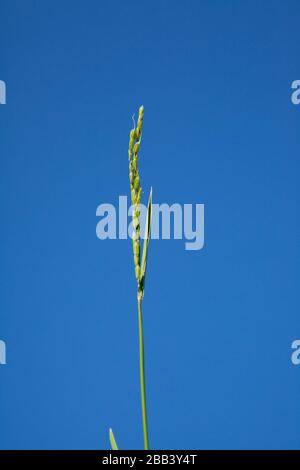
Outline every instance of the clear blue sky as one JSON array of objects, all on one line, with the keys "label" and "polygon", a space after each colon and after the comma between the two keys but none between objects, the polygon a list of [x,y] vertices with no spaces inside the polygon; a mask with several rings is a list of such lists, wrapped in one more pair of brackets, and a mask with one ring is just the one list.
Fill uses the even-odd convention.
[{"label": "clear blue sky", "polygon": [[299,305],[300,246],[299,135],[300,107],[291,104],[291,82],[299,78],[300,1],[131,1],[1,0],[0,77],[7,85],[7,104],[0,107],[1,201],[0,253],[1,257],[0,336],[7,344],[7,366],[0,366],[0,447],[24,449],[109,449],[107,430],[112,425],[121,449],[142,448],[142,437],[139,396],[137,321],[135,284],[130,240],[101,241],[96,238],[96,207],[103,202],[117,203],[119,194],[128,194],[127,144],[132,114],[144,103],[145,115],[140,168],[145,201],[152,185],[154,202],[205,203],[205,248],[199,252],[185,251],[183,241],[152,241],[144,307],[150,443],[154,449],[300,448],[300,366],[291,365],[291,342],[300,337]]}]

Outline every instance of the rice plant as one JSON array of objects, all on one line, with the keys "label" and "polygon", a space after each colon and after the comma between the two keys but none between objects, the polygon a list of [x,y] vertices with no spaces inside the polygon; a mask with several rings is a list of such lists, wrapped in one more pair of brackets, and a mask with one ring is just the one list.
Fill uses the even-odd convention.
[{"label": "rice plant", "polygon": [[[144,112],[144,107],[140,106],[137,124],[136,126],[134,122],[134,128],[130,131],[128,155],[129,161],[129,174],[132,209],[132,215],[133,235],[132,239],[135,275],[137,283],[137,302],[138,320],[139,342],[140,387],[141,391],[141,404],[143,429],[144,449],[148,451],[149,445],[146,397],[145,370],[144,361],[144,343],[143,324],[142,303],[144,296],[148,251],[151,228],[152,206],[152,189],[151,189],[148,203],[142,254],[141,256],[140,212],[141,196],[142,191],[138,168],[138,160],[141,141]],[[111,428],[109,431],[109,437],[112,450],[118,450],[118,446]]]}]

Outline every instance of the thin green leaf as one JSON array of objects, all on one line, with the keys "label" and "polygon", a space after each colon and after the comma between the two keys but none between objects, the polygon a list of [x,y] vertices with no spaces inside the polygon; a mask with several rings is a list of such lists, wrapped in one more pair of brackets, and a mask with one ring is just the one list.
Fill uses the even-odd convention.
[{"label": "thin green leaf", "polygon": [[150,239],[151,228],[152,212],[152,187],[151,189],[148,204],[147,211],[144,240],[143,245],[143,249],[141,265],[141,270],[140,279],[142,287],[144,290],[147,262],[148,250]]},{"label": "thin green leaf", "polygon": [[112,450],[118,450],[118,448],[113,432],[111,428],[109,430],[109,437],[110,443]]}]

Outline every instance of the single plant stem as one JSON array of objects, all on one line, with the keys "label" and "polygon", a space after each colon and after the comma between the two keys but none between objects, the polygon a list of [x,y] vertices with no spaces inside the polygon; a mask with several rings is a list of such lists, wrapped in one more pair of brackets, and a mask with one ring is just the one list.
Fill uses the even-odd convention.
[{"label": "single plant stem", "polygon": [[[149,450],[149,446],[146,399],[144,348],[143,322],[142,311],[142,300],[144,295],[148,250],[151,232],[152,208],[152,187],[151,189],[148,204],[142,255],[141,255],[140,212],[141,195],[142,191],[138,168],[138,164],[139,152],[141,140],[144,111],[144,107],[142,105],[139,109],[138,121],[136,126],[134,121],[134,127],[130,132],[128,152],[129,166],[129,173],[131,200],[133,209],[132,214],[133,236],[132,235],[135,274],[137,285],[138,319],[139,329],[139,352],[140,374],[141,402],[144,445],[144,450]],[[112,430],[110,428],[109,433],[109,437],[112,450],[119,450]]]},{"label": "single plant stem", "polygon": [[139,333],[139,340],[140,362],[140,380],[141,394],[142,416],[143,425],[144,445],[144,449],[149,450],[148,428],[147,417],[146,395],[145,376],[144,353],[144,341],[143,328],[142,305],[142,299],[138,296],[138,311]]}]

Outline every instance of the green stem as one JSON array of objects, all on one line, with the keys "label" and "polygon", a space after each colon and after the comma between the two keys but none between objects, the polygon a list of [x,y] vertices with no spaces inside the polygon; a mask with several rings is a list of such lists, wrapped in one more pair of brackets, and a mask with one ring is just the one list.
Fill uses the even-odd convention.
[{"label": "green stem", "polygon": [[142,306],[142,302],[141,298],[138,298],[138,310],[139,332],[139,341],[140,363],[140,378],[141,394],[142,416],[143,425],[144,447],[145,450],[149,450],[148,428],[147,421],[146,393],[145,380],[144,352],[144,344],[143,329]]}]

